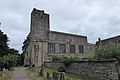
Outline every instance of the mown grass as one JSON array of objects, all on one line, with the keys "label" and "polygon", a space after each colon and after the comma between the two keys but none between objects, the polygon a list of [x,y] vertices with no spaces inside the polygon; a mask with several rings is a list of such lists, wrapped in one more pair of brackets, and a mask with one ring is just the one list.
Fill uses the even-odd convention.
[{"label": "mown grass", "polygon": [[13,72],[13,70],[8,70],[10,71],[5,71],[5,75],[3,77],[2,75],[2,71],[0,71],[0,80],[11,80]]},{"label": "mown grass", "polygon": [[66,73],[66,79],[71,80],[96,80],[96,79],[91,77],[85,76],[81,76],[76,74],[70,73]]},{"label": "mown grass", "polygon": [[27,69],[26,70],[27,73],[31,79],[32,80],[47,80],[45,77],[39,76],[39,69],[41,68],[35,68],[35,71],[34,71]]},{"label": "mown grass", "polygon": [[[82,76],[70,73],[65,73],[66,77],[66,79],[71,80],[97,80],[91,77],[86,76]],[[41,68],[35,68],[35,71],[27,70],[26,69],[27,73],[32,80],[48,80],[46,78],[38,75],[39,72]],[[46,74],[48,72],[52,74],[52,72],[56,71],[58,70],[48,68],[44,68]]]}]

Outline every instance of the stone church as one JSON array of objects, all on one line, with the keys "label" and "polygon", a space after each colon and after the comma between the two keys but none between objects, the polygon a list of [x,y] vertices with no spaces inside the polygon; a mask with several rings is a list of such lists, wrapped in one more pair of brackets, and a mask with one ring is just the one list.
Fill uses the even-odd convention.
[{"label": "stone church", "polygon": [[50,61],[52,60],[52,56],[63,57],[77,57],[82,58],[93,54],[94,48],[95,45],[87,42],[87,36],[78,35],[67,33],[52,31],[50,29],[49,14],[46,13],[42,10],[38,10],[34,8],[31,14],[31,19],[30,32],[23,44],[24,44],[22,48],[25,56],[24,63],[24,65],[28,65],[35,64],[35,66],[41,66],[43,65],[45,61]]},{"label": "stone church", "polygon": [[105,39],[101,40],[101,39],[100,37],[96,43],[96,46],[101,47],[107,45],[111,46],[112,45],[116,44],[120,44],[120,35],[112,37]]}]

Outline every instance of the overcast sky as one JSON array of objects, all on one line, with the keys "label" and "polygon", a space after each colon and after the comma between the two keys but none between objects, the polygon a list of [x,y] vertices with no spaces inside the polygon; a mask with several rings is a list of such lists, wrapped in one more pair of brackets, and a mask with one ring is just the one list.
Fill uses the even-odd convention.
[{"label": "overcast sky", "polygon": [[105,39],[111,37],[116,36],[120,34],[120,0],[0,0],[0,22],[2,23],[0,27],[0,29],[8,35],[10,42],[9,41],[9,46],[14,48],[20,51],[21,53],[22,49],[21,51],[22,44],[27,35],[28,35],[30,27],[30,15],[33,8],[36,7],[37,9],[44,10],[45,12],[50,14],[50,26],[51,30],[59,31],[64,32],[72,33],[82,35],[84,35],[88,37],[88,42],[91,43],[95,43],[99,36],[101,39]]}]

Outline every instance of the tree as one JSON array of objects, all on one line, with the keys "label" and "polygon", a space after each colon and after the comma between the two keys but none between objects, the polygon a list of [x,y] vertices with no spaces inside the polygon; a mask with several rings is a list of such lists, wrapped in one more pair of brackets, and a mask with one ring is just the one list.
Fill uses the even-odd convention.
[{"label": "tree", "polygon": [[110,59],[115,59],[120,60],[120,44],[115,44],[111,45],[107,45],[102,47],[96,48],[95,53],[95,54],[94,58],[99,60]]},{"label": "tree", "polygon": [[4,34],[0,29],[0,68],[6,66],[4,65],[11,67],[16,65],[20,65],[24,63],[22,62],[23,60],[23,55],[19,54],[19,51],[13,48],[10,48],[8,45],[9,39],[6,34]]},{"label": "tree", "polygon": [[8,51],[9,54],[18,54],[19,52],[20,51],[13,49],[15,48],[10,48]]},{"label": "tree", "polygon": [[0,68],[8,68],[8,69],[12,67],[16,66],[18,58],[18,56],[17,55],[9,54],[7,55],[2,56],[4,57],[0,57]]},{"label": "tree", "polygon": [[16,66],[22,66],[24,63],[24,57],[23,53],[21,54],[16,54],[18,57],[17,61]]},{"label": "tree", "polygon": [[7,42],[9,41],[7,35],[5,34],[0,30],[0,56],[2,56],[6,55],[9,48]]}]

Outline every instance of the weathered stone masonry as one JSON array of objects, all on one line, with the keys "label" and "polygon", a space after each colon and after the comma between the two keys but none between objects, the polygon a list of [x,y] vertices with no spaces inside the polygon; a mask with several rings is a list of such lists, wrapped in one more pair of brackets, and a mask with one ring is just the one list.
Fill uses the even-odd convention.
[{"label": "weathered stone masonry", "polygon": [[119,73],[120,67],[117,61],[75,61],[77,62],[73,61],[75,62],[71,62],[66,66],[61,62],[45,62],[45,66],[51,68],[58,68],[62,67],[66,69],[66,72],[69,72],[81,75],[85,75],[85,76],[87,75],[93,77],[97,78],[95,79],[98,80],[119,80]]},{"label": "weathered stone masonry", "polygon": [[120,35],[116,36],[109,38],[101,40],[100,37],[96,43],[96,46],[103,46],[107,45],[120,44]]},{"label": "weathered stone masonry", "polygon": [[31,14],[31,23],[30,32],[28,36],[27,35],[27,40],[24,41],[23,52],[25,55],[24,65],[36,64],[34,65],[39,66],[40,66],[44,64],[44,61],[50,61],[52,60],[52,56],[63,57],[63,56],[70,57],[79,57],[81,58],[87,56],[92,55],[92,54],[94,50],[94,45],[87,42],[87,37],[85,36],[78,35],[66,33],[53,31],[50,31],[50,25],[49,18],[49,14],[43,12],[45,11],[41,10],[38,10],[34,8]]}]

